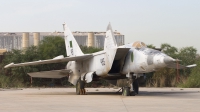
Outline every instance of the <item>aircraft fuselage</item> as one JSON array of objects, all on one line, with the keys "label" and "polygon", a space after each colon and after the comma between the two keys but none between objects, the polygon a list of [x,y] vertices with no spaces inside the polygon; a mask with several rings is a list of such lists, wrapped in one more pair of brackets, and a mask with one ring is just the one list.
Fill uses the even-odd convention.
[{"label": "aircraft fuselage", "polygon": [[173,62],[173,58],[172,58],[165,54],[161,52],[160,51],[145,47],[141,48],[135,48],[131,47],[131,50],[130,48],[129,52],[126,57],[125,62],[123,69],[121,73],[124,74],[126,74],[130,72],[135,73],[147,73],[155,71],[159,69],[160,68],[166,67],[169,63]]}]

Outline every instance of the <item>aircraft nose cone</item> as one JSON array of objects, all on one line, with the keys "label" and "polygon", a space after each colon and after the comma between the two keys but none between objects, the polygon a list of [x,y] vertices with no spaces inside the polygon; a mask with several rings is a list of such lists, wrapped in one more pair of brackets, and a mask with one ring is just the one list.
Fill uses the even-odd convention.
[{"label": "aircraft nose cone", "polygon": [[169,64],[175,61],[174,60],[174,59],[168,56],[166,57],[164,57],[164,62],[165,64]]}]

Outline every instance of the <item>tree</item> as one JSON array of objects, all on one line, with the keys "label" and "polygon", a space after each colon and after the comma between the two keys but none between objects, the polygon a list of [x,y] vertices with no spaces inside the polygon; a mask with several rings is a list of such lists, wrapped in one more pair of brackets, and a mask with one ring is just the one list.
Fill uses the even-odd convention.
[{"label": "tree", "polygon": [[43,59],[51,59],[57,56],[62,55],[66,56],[66,51],[65,42],[63,38],[59,36],[48,36],[43,38],[45,39],[41,41],[38,47],[38,53],[40,54],[38,58]]},{"label": "tree", "polygon": [[[56,36],[50,36],[48,37],[44,37],[46,38],[42,41],[40,43],[38,47],[32,46],[24,50],[14,50],[14,48],[11,52],[7,52],[5,55],[5,59],[4,59],[2,64],[1,65],[1,69],[3,69],[3,71],[4,72],[0,75],[8,76],[11,79],[15,80],[17,79],[22,83],[25,85],[27,85],[30,81],[30,76],[27,75],[27,73],[32,72],[45,71],[50,70],[61,69],[65,68],[66,63],[49,64],[43,65],[31,66],[21,67],[17,67],[6,69],[5,69],[2,68],[6,65],[13,62],[18,63],[28,62],[32,61],[36,61],[46,59],[51,59],[59,55],[65,55],[66,57],[66,53],[64,40],[62,37]],[[39,82],[42,82],[43,79],[35,79],[33,80],[38,84],[38,80],[40,80]],[[12,86],[16,86],[14,85],[9,85]]]},{"label": "tree", "polygon": [[80,46],[81,49],[83,53],[87,54],[88,53],[92,53],[97,52],[102,50],[104,49],[91,47],[84,46]]},{"label": "tree", "polygon": [[[197,55],[197,50],[195,48],[191,47],[184,47],[180,49],[177,56],[178,59],[181,60],[179,63],[186,66],[187,65],[194,64],[197,58],[196,59]],[[191,73],[191,69],[183,69],[185,70],[180,70],[180,74],[185,75],[183,76],[187,76]]]},{"label": "tree", "polygon": [[161,44],[161,46],[162,52],[163,52],[168,55],[174,58],[177,58],[177,54],[178,50],[176,47],[169,45],[171,44],[163,43],[165,44]]},{"label": "tree", "polygon": [[148,49],[149,48],[155,49],[156,47],[152,44],[147,45]]},{"label": "tree", "polygon": [[200,87],[200,59],[198,56],[198,58],[195,62],[197,65],[197,67],[192,68],[191,73],[187,79],[181,86],[184,87],[191,87],[189,88],[194,87]]},{"label": "tree", "polygon": [[180,59],[182,64],[184,65],[193,64],[195,62],[197,55],[197,50],[195,48],[191,47],[184,47],[182,48],[181,48],[178,54],[178,58]]}]

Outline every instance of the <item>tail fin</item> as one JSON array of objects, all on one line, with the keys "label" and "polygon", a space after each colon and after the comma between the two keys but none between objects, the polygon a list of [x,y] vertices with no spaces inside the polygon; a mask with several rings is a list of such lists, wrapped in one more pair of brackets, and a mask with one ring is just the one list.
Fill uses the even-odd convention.
[{"label": "tail fin", "polygon": [[114,34],[112,30],[112,28],[110,24],[110,22],[107,28],[106,35],[106,37],[104,43],[104,50],[106,50],[112,48],[116,48],[117,46],[116,40],[115,39]]},{"label": "tail fin", "polygon": [[73,35],[70,30],[64,22],[63,26],[64,32],[65,45],[66,45],[67,56],[71,57],[72,56],[78,56],[83,55],[83,53],[80,48]]},{"label": "tail fin", "polygon": [[116,55],[117,50],[117,46],[113,31],[112,30],[110,23],[109,24],[107,28],[106,35],[104,43],[104,50],[107,52],[105,53],[109,55],[107,55],[108,61],[108,65],[109,69],[111,69],[114,62],[114,59]]}]

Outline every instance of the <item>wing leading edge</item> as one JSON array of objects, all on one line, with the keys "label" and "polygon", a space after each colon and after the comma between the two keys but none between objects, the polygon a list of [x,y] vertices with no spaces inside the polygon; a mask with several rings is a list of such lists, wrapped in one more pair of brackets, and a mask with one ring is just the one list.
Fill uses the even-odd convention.
[{"label": "wing leading edge", "polygon": [[85,60],[94,56],[91,54],[84,54],[86,55],[78,56],[71,57],[67,57],[63,58],[65,57],[50,59],[46,60],[42,60],[30,62],[20,63],[17,64],[11,63],[5,66],[4,68],[17,67],[21,66],[36,65],[44,64],[57,63],[63,62],[74,61]]}]

